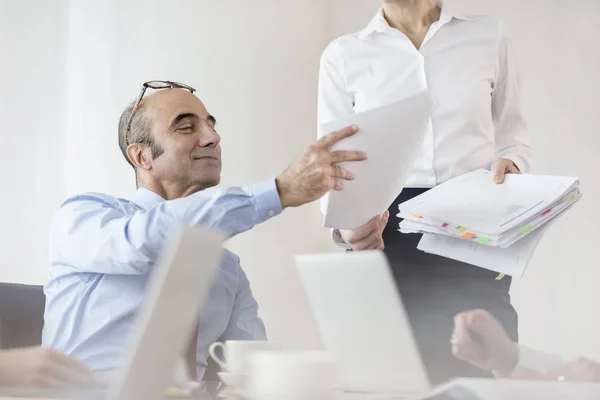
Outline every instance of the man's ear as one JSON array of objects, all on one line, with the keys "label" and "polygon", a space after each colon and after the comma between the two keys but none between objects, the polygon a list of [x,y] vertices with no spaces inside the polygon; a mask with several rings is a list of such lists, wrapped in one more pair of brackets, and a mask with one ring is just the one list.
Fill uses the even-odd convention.
[{"label": "man's ear", "polygon": [[134,143],[129,145],[127,149],[127,154],[129,158],[136,168],[144,169],[147,170],[151,169],[152,164],[151,163],[152,159],[150,149],[142,143]]}]

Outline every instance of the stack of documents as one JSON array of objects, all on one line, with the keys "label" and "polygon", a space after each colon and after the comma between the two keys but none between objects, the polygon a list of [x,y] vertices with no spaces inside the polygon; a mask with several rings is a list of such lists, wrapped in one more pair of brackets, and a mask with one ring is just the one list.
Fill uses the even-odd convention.
[{"label": "stack of documents", "polygon": [[404,219],[400,224],[400,232],[405,233],[425,233],[418,247],[423,251],[451,258],[514,276],[521,276],[540,239],[550,223],[580,200],[579,179],[572,177],[544,176],[540,175],[507,175],[504,184],[495,184],[489,171],[481,169],[452,179],[399,206],[399,217]]}]

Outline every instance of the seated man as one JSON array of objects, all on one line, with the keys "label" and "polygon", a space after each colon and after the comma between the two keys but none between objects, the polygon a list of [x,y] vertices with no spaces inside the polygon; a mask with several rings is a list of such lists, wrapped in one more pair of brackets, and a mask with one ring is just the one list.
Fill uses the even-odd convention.
[{"label": "seated man", "polygon": [[[43,344],[72,356],[99,372],[115,370],[123,365],[130,332],[148,280],[164,241],[178,224],[200,225],[219,230],[231,237],[279,214],[285,208],[298,206],[318,199],[330,189],[343,190],[343,179],[352,179],[353,175],[335,164],[345,161],[360,161],[367,158],[362,152],[330,151],[334,143],[357,132],[358,127],[351,127],[332,133],[307,149],[279,176],[246,188],[208,189],[220,183],[221,163],[220,137],[215,129],[216,120],[188,86],[165,81],[146,82],[137,102],[123,111],[119,126],[119,143],[122,153],[135,171],[138,190],[132,199],[120,199],[106,194],[86,193],[66,200],[54,217],[50,232],[50,272],[45,291],[47,297]],[[243,339],[265,339],[265,328],[257,313],[258,308],[236,254],[226,251],[207,303],[200,317],[197,339],[188,350],[190,366],[198,362],[198,376],[203,377],[209,345],[218,340]],[[161,90],[144,97],[147,87]],[[201,357],[196,357],[196,346]]]},{"label": "seated man", "polygon": [[485,310],[474,310],[458,314],[455,318],[455,326],[453,335],[451,339],[452,351],[456,357],[469,362],[480,368],[494,372],[497,376],[527,379],[560,380],[566,380],[600,382],[600,364],[583,358],[565,364],[558,356],[535,351],[512,341],[504,329],[496,319]]}]

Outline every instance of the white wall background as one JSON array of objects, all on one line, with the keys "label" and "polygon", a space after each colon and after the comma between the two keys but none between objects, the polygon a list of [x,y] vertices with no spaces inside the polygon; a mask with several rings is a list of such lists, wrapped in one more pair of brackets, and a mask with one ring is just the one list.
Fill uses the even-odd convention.
[{"label": "white wall background", "polygon": [[[379,3],[375,0],[311,0],[297,1],[265,0],[194,0],[166,1],[0,0],[0,72],[5,79],[0,94],[1,176],[0,216],[4,226],[0,233],[0,281],[43,283],[47,267],[47,229],[51,214],[65,196],[82,191],[104,191],[124,197],[134,191],[133,175],[117,148],[116,129],[119,112],[137,93],[142,82],[151,79],[173,79],[192,84],[218,120],[224,148],[224,185],[246,184],[278,174],[315,135],[317,70],[320,53],[328,41],[340,34],[360,29],[371,19]],[[536,172],[580,176],[585,199],[546,235],[525,278],[514,286],[514,299],[521,316],[522,341],[567,355],[585,353],[600,359],[600,328],[595,307],[600,301],[597,227],[600,217],[595,214],[600,197],[600,180],[596,175],[600,165],[600,94],[600,46],[596,43],[600,35],[600,4],[595,0],[560,1],[556,0],[453,0],[460,9],[499,15],[510,31],[521,66],[526,110],[536,155]],[[233,240],[229,246],[240,255],[252,282],[272,338],[293,347],[310,348],[318,342],[302,292],[293,269],[293,254],[333,250],[326,231],[321,229],[317,204],[287,211],[282,216]]]},{"label": "white wall background", "polygon": [[0,280],[28,283],[42,282],[46,279],[47,261],[47,230],[53,210],[61,203],[63,182],[61,178],[62,162],[65,152],[62,144],[64,128],[64,107],[67,49],[67,16],[66,1],[0,0],[0,75],[2,79],[0,90],[0,186],[2,190],[0,198]]}]

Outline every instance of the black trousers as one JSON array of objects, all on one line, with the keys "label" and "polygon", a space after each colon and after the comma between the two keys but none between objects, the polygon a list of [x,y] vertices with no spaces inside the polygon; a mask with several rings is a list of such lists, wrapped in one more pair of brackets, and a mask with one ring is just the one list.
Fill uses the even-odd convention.
[{"label": "black trousers", "polygon": [[408,188],[403,190],[389,210],[390,214],[389,221],[384,231],[385,252],[388,258],[431,383],[438,384],[455,377],[491,377],[490,373],[483,371],[453,357],[449,340],[453,330],[453,319],[456,314],[470,309],[485,309],[498,319],[514,341],[518,341],[518,319],[516,311],[511,305],[509,293],[511,278],[507,276],[497,281],[497,273],[446,258],[421,252],[416,248],[421,236],[420,234],[401,234],[398,230],[398,225],[401,219],[397,218],[399,204],[424,192],[427,189],[414,189]]}]

